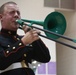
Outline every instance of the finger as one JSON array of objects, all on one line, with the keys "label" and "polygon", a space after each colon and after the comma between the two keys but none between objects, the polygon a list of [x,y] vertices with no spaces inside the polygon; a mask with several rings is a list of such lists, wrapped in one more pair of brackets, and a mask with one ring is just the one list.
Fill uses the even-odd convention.
[{"label": "finger", "polygon": [[23,30],[26,28],[26,25],[24,25],[22,26]]},{"label": "finger", "polygon": [[42,33],[40,31],[35,29],[34,31],[33,29],[33,33],[41,34],[39,33]]},{"label": "finger", "polygon": [[27,26],[24,28],[25,33],[31,30],[31,28]]},{"label": "finger", "polygon": [[29,29],[28,27],[26,32],[30,31],[31,30],[30,26]]}]

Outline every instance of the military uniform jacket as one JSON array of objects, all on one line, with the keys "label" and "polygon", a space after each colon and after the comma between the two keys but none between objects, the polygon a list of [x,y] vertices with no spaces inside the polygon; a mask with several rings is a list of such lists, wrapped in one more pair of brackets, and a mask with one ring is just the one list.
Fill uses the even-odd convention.
[{"label": "military uniform jacket", "polygon": [[25,60],[25,64],[26,62],[28,66],[28,63],[31,63],[32,60],[34,60],[44,63],[49,62],[50,58],[49,50],[48,49],[45,45],[41,40],[41,39],[38,40],[34,42],[30,45],[27,45],[25,47],[21,40],[21,38],[24,36],[19,36],[16,31],[11,31],[3,29],[1,29],[0,36],[0,70],[4,70],[10,66],[12,64],[16,62],[22,62],[20,61]]}]

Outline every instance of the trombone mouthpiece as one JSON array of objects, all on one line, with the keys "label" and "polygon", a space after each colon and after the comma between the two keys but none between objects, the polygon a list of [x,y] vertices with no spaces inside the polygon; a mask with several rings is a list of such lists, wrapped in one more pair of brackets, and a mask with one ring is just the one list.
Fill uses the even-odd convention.
[{"label": "trombone mouthpiece", "polygon": [[22,26],[24,23],[22,20],[16,20],[16,22]]}]

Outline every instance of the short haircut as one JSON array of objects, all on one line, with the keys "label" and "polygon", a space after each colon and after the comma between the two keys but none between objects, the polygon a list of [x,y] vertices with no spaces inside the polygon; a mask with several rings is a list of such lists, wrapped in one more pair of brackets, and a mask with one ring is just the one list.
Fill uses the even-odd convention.
[{"label": "short haircut", "polygon": [[9,4],[13,4],[17,5],[15,2],[11,1],[5,3],[1,6],[0,7],[0,13],[1,15],[4,11],[5,6]]}]

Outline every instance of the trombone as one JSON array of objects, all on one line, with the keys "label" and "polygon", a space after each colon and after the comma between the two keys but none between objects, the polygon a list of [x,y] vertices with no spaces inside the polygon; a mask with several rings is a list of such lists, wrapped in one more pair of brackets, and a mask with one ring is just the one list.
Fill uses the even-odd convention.
[{"label": "trombone", "polygon": [[[48,39],[56,42],[71,48],[76,49],[76,47],[69,44],[67,44],[63,42],[56,40],[57,39],[60,37],[62,38],[73,42],[76,43],[76,39],[72,39],[66,36],[63,36],[64,33],[66,29],[66,22],[65,18],[61,13],[57,12],[53,12],[49,14],[48,14],[44,21],[30,20],[24,19],[16,20],[17,23],[20,24],[21,27],[18,27],[21,29],[23,28],[20,28],[24,25],[26,25],[30,27],[38,29],[45,32],[46,36],[45,36],[41,34],[38,35]],[[35,26],[31,26],[34,24],[38,24],[37,25],[43,26],[44,29],[39,28]],[[25,24],[25,22],[31,23],[29,24]]]}]

